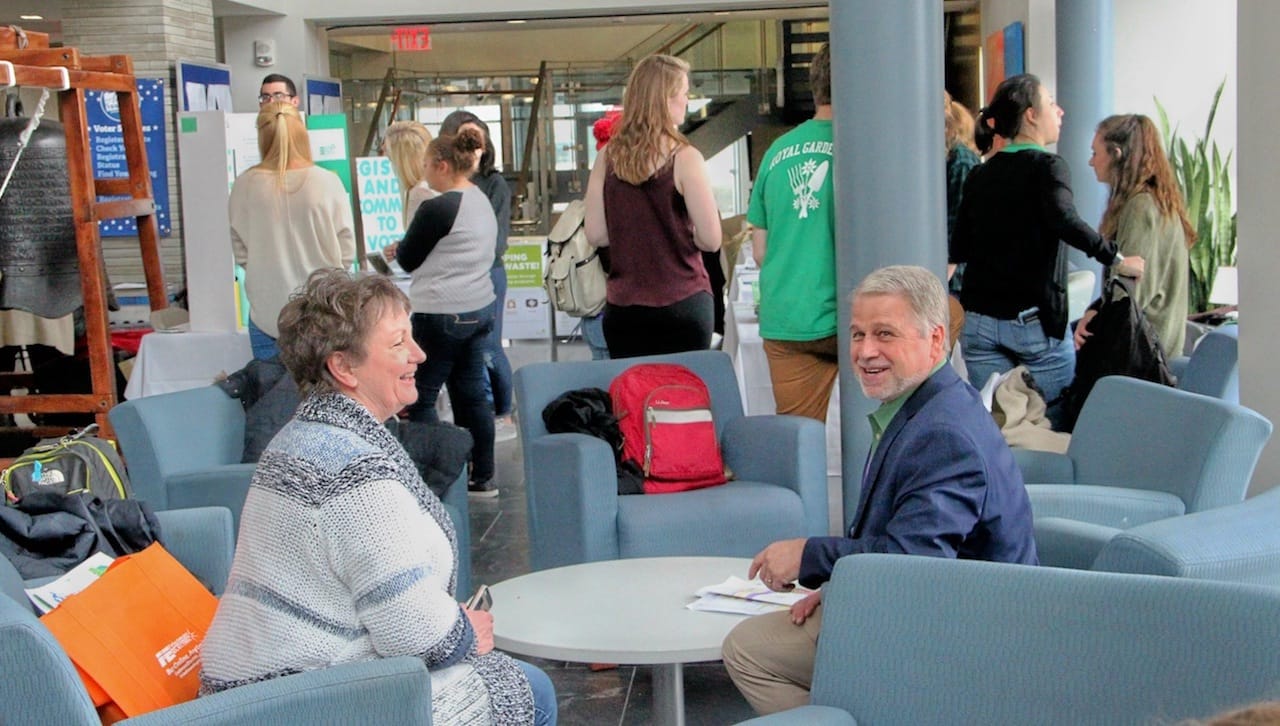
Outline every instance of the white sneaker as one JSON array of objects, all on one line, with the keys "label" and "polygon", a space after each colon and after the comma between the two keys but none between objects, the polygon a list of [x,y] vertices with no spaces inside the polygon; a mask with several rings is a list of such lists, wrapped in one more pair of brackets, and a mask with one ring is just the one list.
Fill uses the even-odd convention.
[{"label": "white sneaker", "polygon": [[518,431],[516,426],[510,416],[503,416],[495,419],[495,442],[502,442],[514,440],[518,437]]}]

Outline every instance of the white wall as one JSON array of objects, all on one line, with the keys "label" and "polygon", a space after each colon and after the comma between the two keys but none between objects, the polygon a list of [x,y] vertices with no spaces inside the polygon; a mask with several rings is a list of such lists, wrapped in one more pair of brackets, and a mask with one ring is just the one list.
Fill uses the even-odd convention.
[{"label": "white wall", "polygon": [[1212,137],[1223,151],[1237,149],[1237,3],[1220,0],[1114,0],[1114,26],[1116,30],[1114,88],[1116,113],[1144,113],[1159,123],[1153,96],[1158,98],[1168,113],[1171,127],[1179,127],[1185,137],[1202,135],[1214,91],[1225,77],[1227,83],[1218,107]]},{"label": "white wall", "polygon": [[[1280,309],[1280,291],[1275,281],[1280,279],[1280,255],[1276,255],[1276,234],[1280,227],[1280,206],[1275,203],[1276,190],[1280,188],[1280,153],[1275,124],[1280,115],[1280,80],[1274,70],[1280,66],[1280,4],[1269,0],[1239,0],[1238,69],[1241,86],[1251,90],[1239,99],[1239,160],[1238,215],[1241,321],[1240,352],[1241,402],[1275,422],[1280,422],[1280,387],[1276,381],[1276,361],[1280,360],[1280,336],[1276,335],[1276,310]],[[1251,494],[1280,485],[1280,447],[1274,434],[1255,472]]]},{"label": "white wall", "polygon": [[[304,75],[329,76],[329,57],[326,33],[322,29],[296,17],[266,16],[228,16],[221,19],[226,63],[231,67],[233,80],[232,91],[234,110],[242,112],[256,111],[261,78],[270,73],[281,73],[293,79],[301,95]],[[276,44],[276,63],[269,67],[259,67],[254,64],[253,42],[260,39],[273,39]]]}]

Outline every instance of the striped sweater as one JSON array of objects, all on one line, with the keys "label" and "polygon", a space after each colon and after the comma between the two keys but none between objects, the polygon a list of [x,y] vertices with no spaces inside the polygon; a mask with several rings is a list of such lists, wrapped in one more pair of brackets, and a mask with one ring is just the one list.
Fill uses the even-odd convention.
[{"label": "striped sweater", "polygon": [[448,724],[533,723],[532,693],[517,663],[498,651],[477,656],[474,631],[454,597],[457,546],[453,525],[439,500],[429,491],[399,443],[362,405],[339,393],[306,398],[291,421],[275,437],[259,462],[243,510],[236,553],[227,587],[202,648],[202,693],[342,663],[405,655],[422,657],[432,676],[433,721]]}]

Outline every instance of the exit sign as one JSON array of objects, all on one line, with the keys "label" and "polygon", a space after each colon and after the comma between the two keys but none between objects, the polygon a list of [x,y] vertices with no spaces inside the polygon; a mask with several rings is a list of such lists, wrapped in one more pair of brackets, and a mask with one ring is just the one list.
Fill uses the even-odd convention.
[{"label": "exit sign", "polygon": [[431,49],[429,26],[406,26],[393,28],[391,34],[391,49],[399,51],[426,51]]}]

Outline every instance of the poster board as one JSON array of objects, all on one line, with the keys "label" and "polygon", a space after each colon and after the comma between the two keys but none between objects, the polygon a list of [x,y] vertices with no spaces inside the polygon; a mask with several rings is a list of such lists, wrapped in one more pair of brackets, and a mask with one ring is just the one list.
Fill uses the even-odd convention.
[{"label": "poster board", "polygon": [[331,171],[339,176],[348,194],[352,193],[352,185],[350,163],[348,158],[347,121],[345,114],[306,115],[306,124],[311,144],[312,160],[316,165]]},{"label": "poster board", "polygon": [[197,61],[178,59],[175,63],[175,69],[177,86],[178,112],[219,110],[233,112],[231,96],[231,68],[225,64],[206,61]]},{"label": "poster board", "polygon": [[233,116],[252,116],[256,114],[226,114],[219,111],[179,112],[177,127],[178,171],[184,192],[181,199],[184,222],[184,249],[190,325],[192,331],[235,332],[238,327],[234,265],[227,214],[230,186],[235,170],[232,125]]},{"label": "poster board", "polygon": [[319,115],[344,114],[341,90],[341,81],[335,78],[304,75],[304,91],[303,108],[308,115]]},{"label": "poster board", "polygon": [[[549,339],[551,334],[550,322],[552,309],[542,283],[543,273],[545,237],[535,236],[509,237],[509,246],[503,260],[509,282],[505,308],[502,312],[504,337],[510,339]],[[557,330],[562,336],[578,324],[576,319],[557,313]]]},{"label": "poster board", "polygon": [[[137,77],[136,81],[145,152],[147,159],[160,236],[167,237],[172,235],[168,178],[168,163],[164,118],[165,80]],[[110,91],[86,90],[85,95],[92,169],[96,179],[128,178],[128,163],[126,157],[117,94]],[[136,218],[99,220],[100,235],[104,237],[133,236],[137,234]],[[129,199],[130,195],[98,196],[98,201]]]},{"label": "poster board", "polygon": [[399,182],[392,168],[389,158],[382,156],[360,157],[355,160],[357,198],[363,238],[363,248],[366,253],[376,252],[400,240],[404,236],[403,207]]}]

